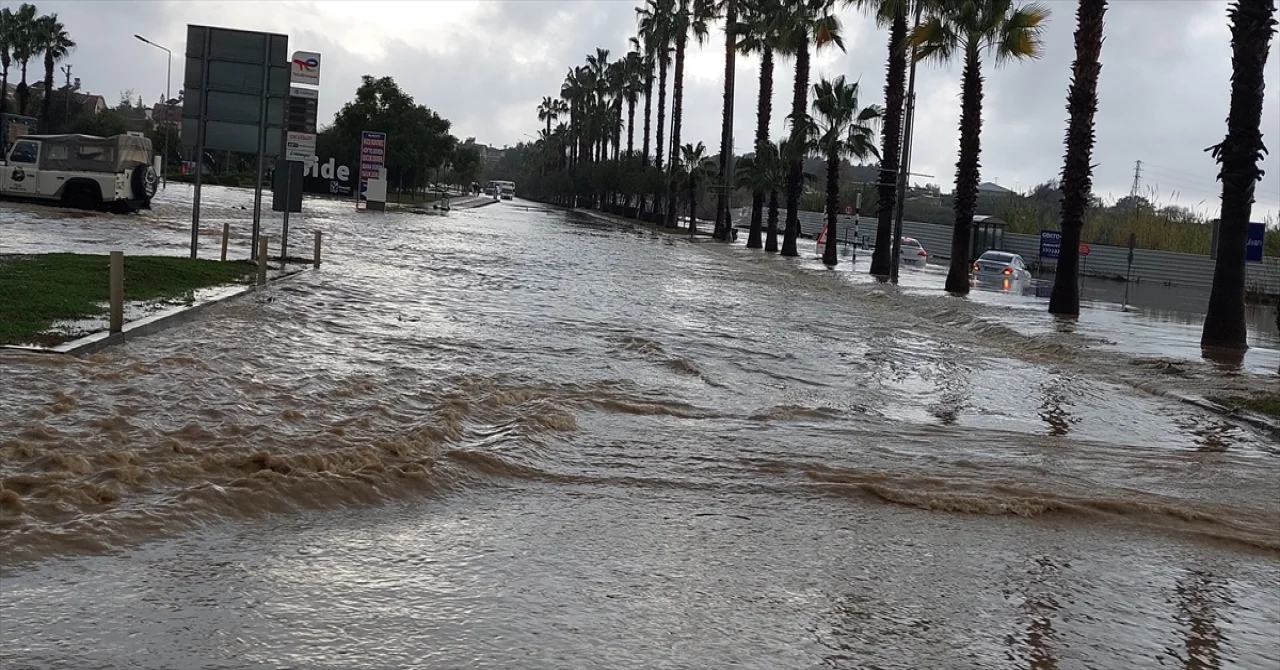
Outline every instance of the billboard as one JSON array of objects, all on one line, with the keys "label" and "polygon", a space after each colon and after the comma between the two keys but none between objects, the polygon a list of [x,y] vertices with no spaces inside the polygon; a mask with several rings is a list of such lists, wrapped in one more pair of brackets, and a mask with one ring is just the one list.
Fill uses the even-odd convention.
[{"label": "billboard", "polygon": [[1058,259],[1060,255],[1062,232],[1055,230],[1042,230],[1040,234],[1039,252],[1039,258]]},{"label": "billboard", "polygon": [[351,169],[345,165],[338,165],[333,157],[326,160],[316,160],[304,164],[303,179],[303,191],[313,194],[352,197],[354,193],[354,186]]},{"label": "billboard", "polygon": [[1265,233],[1265,223],[1251,222],[1248,226],[1246,254],[1246,261],[1261,263],[1263,260],[1263,249]]},{"label": "billboard", "polygon": [[184,79],[184,99],[181,137],[186,146],[198,146],[205,151],[220,150],[257,154],[262,150],[267,158],[279,156],[284,145],[283,134],[288,87],[287,36],[283,35],[194,25],[188,25]]},{"label": "billboard", "polygon": [[295,84],[304,84],[318,87],[320,83],[320,54],[315,52],[295,51],[292,56],[290,64],[290,83]]}]

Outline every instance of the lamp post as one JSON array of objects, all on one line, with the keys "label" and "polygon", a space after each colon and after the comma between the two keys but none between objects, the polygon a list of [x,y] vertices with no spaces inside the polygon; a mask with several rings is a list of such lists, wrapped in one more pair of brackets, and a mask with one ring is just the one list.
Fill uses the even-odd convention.
[{"label": "lamp post", "polygon": [[[897,285],[899,278],[901,245],[905,198],[908,186],[915,107],[915,89],[918,49],[913,45],[909,55],[910,65],[908,88],[905,102],[902,144],[902,157],[899,168],[893,232],[893,238],[891,244],[891,258],[890,281]],[[912,36],[918,31],[923,11],[923,2],[916,0],[914,26]]]},{"label": "lamp post", "polygon": [[135,38],[147,44],[164,51],[168,56],[165,99],[166,103],[166,112],[163,147],[162,170],[162,187],[167,189],[167,175],[169,151],[169,130],[168,126],[171,109],[171,77],[172,53],[170,49],[155,43],[140,35],[134,34]]}]

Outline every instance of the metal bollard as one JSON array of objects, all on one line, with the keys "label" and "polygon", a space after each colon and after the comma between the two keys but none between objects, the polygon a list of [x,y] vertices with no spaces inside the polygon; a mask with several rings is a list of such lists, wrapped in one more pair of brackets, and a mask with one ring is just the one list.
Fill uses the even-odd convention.
[{"label": "metal bollard", "polygon": [[123,285],[124,277],[123,258],[123,251],[111,251],[109,258],[109,333],[122,333],[123,323]]},{"label": "metal bollard", "polygon": [[266,283],[267,271],[268,236],[262,233],[259,238],[257,285],[261,286]]},{"label": "metal bollard", "polygon": [[314,235],[313,269],[319,269],[321,262],[322,231],[316,229]]},{"label": "metal bollard", "polygon": [[229,222],[224,222],[222,230],[221,249],[221,261],[226,263],[227,257],[227,253],[229,234]]}]

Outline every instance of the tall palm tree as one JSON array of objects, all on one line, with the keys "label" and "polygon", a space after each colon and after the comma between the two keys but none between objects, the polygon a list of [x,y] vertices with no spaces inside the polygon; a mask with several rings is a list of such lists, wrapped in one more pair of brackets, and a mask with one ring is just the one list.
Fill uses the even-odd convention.
[{"label": "tall palm tree", "polygon": [[37,53],[37,46],[35,41],[36,19],[36,9],[34,5],[23,3],[14,14],[11,35],[11,46],[12,58],[20,65],[21,79],[16,91],[18,102],[18,113],[26,116],[29,99],[29,89],[27,83],[27,71],[29,62]]},{"label": "tall palm tree", "polygon": [[1244,350],[1247,346],[1244,300],[1247,235],[1256,185],[1264,174],[1257,164],[1266,152],[1261,133],[1261,119],[1264,95],[1265,71],[1270,42],[1277,22],[1275,0],[1237,0],[1230,9],[1233,75],[1226,136],[1223,142],[1208,149],[1221,166],[1218,177],[1223,185],[1217,256],[1212,287],[1201,340],[1202,348],[1211,349]]},{"label": "tall palm tree", "polygon": [[611,122],[608,135],[608,139],[612,141],[614,161],[620,159],[621,146],[622,118],[625,96],[626,81],[625,60],[611,62],[606,72],[604,91],[605,96],[609,99],[609,107],[611,114]]},{"label": "tall palm tree", "polygon": [[[835,14],[834,0],[794,0],[787,15],[783,19],[783,41],[789,51],[795,55],[796,63],[792,111],[790,117],[791,133],[795,142],[803,144],[807,113],[810,66],[810,44],[817,50],[832,45],[844,50],[840,21]],[[803,153],[794,156],[789,166],[786,190],[787,217],[781,254],[785,256],[798,256],[796,242],[800,232],[799,217],[799,202],[803,185]]]},{"label": "tall palm tree", "polygon": [[[764,194],[773,194],[772,216],[770,222],[769,239],[772,244],[770,251],[776,251],[777,199],[776,194],[784,180],[785,168],[781,160],[778,145],[767,140],[756,143],[754,153],[739,160],[735,168],[735,181],[738,188],[749,188],[762,202]],[[753,212],[748,240],[748,246],[752,248],[761,248],[763,222],[759,212]]]},{"label": "tall palm tree", "polygon": [[1097,91],[1107,0],[1080,0],[1077,13],[1077,29],[1075,35],[1076,58],[1072,67],[1072,79],[1068,94],[1069,121],[1062,182],[1061,223],[1062,237],[1049,308],[1050,313],[1078,316],[1080,307],[1079,278],[1079,248],[1085,213],[1091,193],[1091,159],[1094,142],[1094,119],[1098,102]]},{"label": "tall palm tree", "polygon": [[1034,3],[1019,7],[1014,5],[1014,0],[965,0],[961,2],[930,3],[926,18],[909,39],[919,48],[918,59],[946,62],[958,56],[963,58],[960,127],[960,143],[955,186],[955,216],[949,273],[945,285],[945,291],[966,295],[970,289],[969,281],[971,232],[978,196],[982,98],[982,51],[992,54],[996,66],[1015,60],[1039,58],[1043,51],[1042,32],[1050,12],[1047,7]]},{"label": "tall palm tree", "polygon": [[12,62],[11,58],[14,48],[17,26],[17,18],[10,7],[0,8],[0,113],[7,112],[8,78],[8,72]]},{"label": "tall palm tree", "polygon": [[576,165],[581,158],[580,150],[583,131],[583,111],[582,106],[585,87],[583,83],[584,76],[582,68],[570,68],[562,85],[561,95],[569,108],[569,129],[570,159],[571,163]]},{"label": "tall palm tree", "polygon": [[59,22],[56,14],[51,14],[38,19],[35,33],[36,43],[39,49],[43,51],[45,72],[44,81],[44,95],[42,107],[42,125],[46,132],[51,132],[51,108],[54,86],[54,76],[56,63],[66,57],[76,45],[70,38],[63,24]]},{"label": "tall palm tree", "polygon": [[[893,236],[893,223],[901,158],[907,65],[906,41],[908,30],[907,16],[913,0],[858,0],[861,7],[874,16],[878,24],[889,26],[889,38],[881,158],[878,189],[877,240],[891,240]],[[887,276],[891,273],[891,258],[892,246],[888,244],[877,244],[872,255],[870,275]]]},{"label": "tall palm tree", "polygon": [[[673,76],[671,154],[672,163],[678,158],[676,151],[680,146],[683,105],[683,78],[686,46],[691,32],[698,44],[704,43],[708,35],[708,21],[714,17],[718,7],[716,0],[680,0],[672,22],[672,28],[675,44],[675,71]],[[677,226],[674,196],[668,202],[666,226],[673,227]],[[677,176],[673,170],[669,190],[673,194],[679,188]]]},{"label": "tall palm tree", "polygon": [[546,133],[549,137],[551,133],[552,123],[558,118],[559,112],[558,105],[556,105],[556,100],[549,96],[545,96],[537,108],[538,118],[541,121],[545,121],[546,127]]},{"label": "tall palm tree", "polygon": [[728,178],[732,156],[733,102],[735,86],[735,58],[737,51],[737,37],[741,30],[738,20],[739,0],[723,0],[725,33],[725,70],[723,88],[723,101],[720,162],[720,173],[725,179],[718,194],[714,235],[715,239],[726,241],[731,240],[730,192]]},{"label": "tall palm tree", "polygon": [[[769,142],[769,127],[771,119],[773,87],[774,57],[780,45],[780,34],[781,18],[787,9],[780,0],[745,0],[739,22],[741,27],[738,43],[738,50],[744,54],[761,53],[759,89],[757,107],[757,123],[754,146],[757,156],[771,145],[776,156],[776,147]],[[751,228],[747,242],[747,248],[761,248],[760,233],[762,226],[766,195],[776,190],[778,182],[766,189],[753,189]]]},{"label": "tall palm tree", "polygon": [[769,194],[765,244],[765,252],[775,253],[780,251],[777,238],[780,209],[779,200],[790,180],[792,166],[798,162],[801,166],[801,185],[805,181],[806,175],[803,171],[803,161],[807,153],[808,142],[802,131],[800,134],[792,133],[778,142],[778,152],[783,178],[778,187],[771,190]]},{"label": "tall palm tree", "polygon": [[697,187],[713,178],[717,173],[718,169],[715,161],[706,154],[705,145],[699,141],[696,146],[691,144],[685,144],[681,149],[678,174],[685,182],[688,190],[689,206],[689,230],[691,236],[696,234]]},{"label": "tall palm tree", "polygon": [[627,144],[626,157],[634,156],[635,109],[639,96],[645,91],[645,60],[642,52],[633,50],[628,53],[623,61],[623,76],[622,95],[627,105]]},{"label": "tall palm tree", "polygon": [[826,207],[827,213],[827,233],[822,262],[828,266],[835,266],[837,262],[836,230],[840,191],[839,170],[841,162],[846,158],[864,159],[870,156],[880,156],[875,146],[876,130],[875,125],[884,112],[878,105],[859,107],[859,82],[846,82],[842,75],[833,80],[823,79],[814,86],[813,117],[810,121],[810,135],[813,141],[812,150],[827,161]]},{"label": "tall palm tree", "polygon": [[649,166],[649,158],[652,106],[655,60],[653,49],[644,33],[641,33],[630,39],[634,51],[639,51],[641,55],[641,61],[639,65],[639,75],[641,80],[642,92],[645,99],[643,129],[642,148],[640,157],[642,166]]},{"label": "tall palm tree", "polygon": [[656,55],[658,70],[658,109],[654,151],[654,166],[661,169],[666,149],[663,143],[664,135],[667,80],[668,69],[671,62],[672,22],[675,11],[675,0],[646,0],[646,4],[636,10],[641,33]]}]

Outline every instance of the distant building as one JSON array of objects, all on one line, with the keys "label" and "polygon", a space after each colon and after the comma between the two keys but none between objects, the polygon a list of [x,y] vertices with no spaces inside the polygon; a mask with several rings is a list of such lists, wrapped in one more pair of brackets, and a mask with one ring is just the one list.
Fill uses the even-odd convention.
[{"label": "distant building", "polygon": [[491,166],[496,164],[502,160],[505,155],[507,148],[500,149],[472,141],[464,142],[464,146],[470,147],[476,149],[486,166]]},{"label": "distant building", "polygon": [[978,190],[980,194],[993,195],[1012,195],[1016,194],[1015,191],[1006,188],[991,182],[983,182],[978,185]]},{"label": "distant building", "polygon": [[159,126],[169,125],[170,126],[180,126],[182,118],[183,108],[181,102],[171,105],[167,105],[162,102],[158,102],[152,107],[150,112],[152,120]]}]

